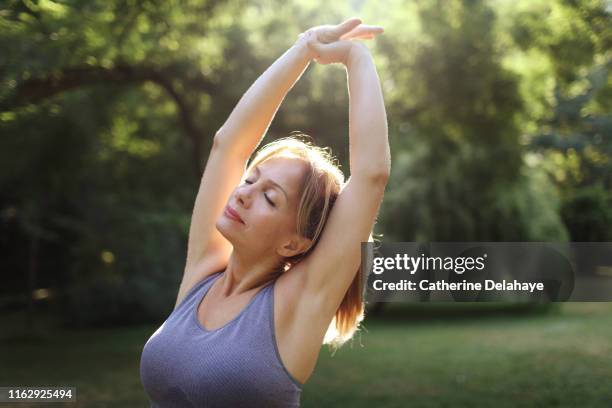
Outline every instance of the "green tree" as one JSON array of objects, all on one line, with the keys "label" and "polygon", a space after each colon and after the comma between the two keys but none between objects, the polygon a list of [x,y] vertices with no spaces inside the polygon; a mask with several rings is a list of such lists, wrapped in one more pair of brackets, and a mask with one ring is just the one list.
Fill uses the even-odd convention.
[{"label": "green tree", "polygon": [[[389,40],[383,44],[381,51],[389,56],[389,71],[393,78],[393,87],[399,90],[391,101],[391,116],[396,122],[393,143],[405,147],[396,152],[388,194],[383,205],[383,223],[385,231],[396,239],[413,240],[563,240],[567,236],[559,218],[554,189],[549,188],[546,180],[524,165],[519,139],[520,131],[519,117],[524,107],[519,90],[519,77],[501,64],[503,50],[500,43],[495,11],[485,2],[457,2],[419,2],[415,7],[417,32],[409,26],[411,40],[403,43]],[[412,52],[402,52],[401,47],[408,48]]]},{"label": "green tree", "polygon": [[612,11],[603,1],[560,1],[556,2],[527,3],[514,17],[510,32],[514,41],[522,52],[538,56],[549,68],[544,81],[541,73],[533,69],[525,69],[523,73],[527,82],[532,83],[534,78],[549,85],[544,88],[535,88],[530,91],[537,95],[533,103],[529,141],[532,150],[558,186],[562,198],[561,213],[573,241],[609,241],[612,237],[612,114],[612,58]]}]

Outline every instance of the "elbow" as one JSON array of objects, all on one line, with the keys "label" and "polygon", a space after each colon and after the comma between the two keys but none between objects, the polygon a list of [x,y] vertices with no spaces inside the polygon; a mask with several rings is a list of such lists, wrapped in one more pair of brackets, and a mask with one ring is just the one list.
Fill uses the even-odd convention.
[{"label": "elbow", "polygon": [[380,183],[386,185],[390,177],[391,173],[391,165],[390,156],[387,152],[385,159],[381,161],[381,163],[375,167],[370,171],[371,177],[375,182]]},{"label": "elbow", "polygon": [[248,158],[248,152],[244,152],[240,150],[240,145],[234,140],[225,132],[220,128],[215,134],[213,138],[212,149],[213,151],[222,152],[236,156],[240,157],[245,156]]},{"label": "elbow", "polygon": [[222,130],[222,128],[218,129],[220,130],[217,130],[213,138],[213,147],[218,148],[225,144],[227,139]]},{"label": "elbow", "polygon": [[390,170],[389,166],[382,166],[379,168],[373,168],[368,170],[361,173],[361,177],[369,182],[369,183],[384,186],[387,184],[390,176]]},{"label": "elbow", "polygon": [[384,153],[380,155],[379,159],[372,161],[367,165],[367,170],[364,168],[366,174],[368,179],[372,182],[386,186],[390,177],[391,173],[391,161],[390,148],[387,142]]},{"label": "elbow", "polygon": [[389,167],[384,167],[383,169],[372,172],[371,176],[370,177],[373,182],[379,184],[386,185],[388,182],[390,175],[390,171]]}]

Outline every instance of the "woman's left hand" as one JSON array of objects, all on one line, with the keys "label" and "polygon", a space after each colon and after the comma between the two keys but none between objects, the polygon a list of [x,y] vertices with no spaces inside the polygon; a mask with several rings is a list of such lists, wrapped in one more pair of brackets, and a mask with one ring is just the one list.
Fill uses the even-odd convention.
[{"label": "woman's left hand", "polygon": [[373,39],[375,36],[384,32],[383,27],[362,24],[361,18],[350,18],[339,24],[335,25],[322,25],[311,28],[299,36],[300,38],[309,34],[313,33],[318,41],[322,43],[327,44],[340,40],[363,39]]},{"label": "woman's left hand", "polygon": [[375,36],[384,32],[383,27],[366,25],[362,24],[360,19],[356,18],[351,18],[338,25],[327,25],[315,27],[308,30],[300,36],[306,43],[311,52],[312,57],[320,64],[341,63],[347,65],[351,51],[356,44],[351,40],[364,39],[373,39]]}]

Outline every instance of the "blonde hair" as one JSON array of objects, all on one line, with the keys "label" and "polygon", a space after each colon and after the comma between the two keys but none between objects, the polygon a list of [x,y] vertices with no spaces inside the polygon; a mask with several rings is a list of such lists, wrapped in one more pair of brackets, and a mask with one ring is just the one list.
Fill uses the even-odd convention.
[{"label": "blonde hair", "polygon": [[[289,269],[300,261],[311,252],[318,242],[329,215],[338,196],[345,183],[345,178],[329,148],[322,148],[312,144],[309,136],[302,133],[292,133],[292,136],[281,138],[269,143],[258,150],[244,173],[249,174],[253,167],[273,157],[295,157],[303,159],[308,167],[300,187],[301,195],[298,206],[297,219],[297,232],[302,236],[311,240],[310,246],[302,253],[286,259],[279,269],[280,273]],[[338,308],[322,343],[330,345],[333,349],[337,349],[354,335],[364,317],[365,306],[363,296],[364,286],[360,267]]]}]

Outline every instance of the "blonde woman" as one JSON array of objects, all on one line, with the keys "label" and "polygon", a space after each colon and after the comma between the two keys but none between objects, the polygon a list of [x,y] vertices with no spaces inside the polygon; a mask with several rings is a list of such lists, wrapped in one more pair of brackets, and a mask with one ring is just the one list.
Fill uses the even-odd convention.
[{"label": "blonde woman", "polygon": [[[302,388],[314,370],[321,346],[325,342],[338,346],[352,336],[363,317],[363,283],[359,271],[361,242],[370,238],[390,170],[386,116],[381,89],[373,60],[366,46],[356,39],[373,39],[383,28],[365,25],[353,17],[341,24],[315,27],[300,35],[294,45],[272,64],[245,93],[215,137],[196,199],[189,236],[187,260],[174,311],[146,343],[141,360],[141,379],[154,407],[299,407]],[[350,177],[347,182],[326,150],[294,138],[283,138],[263,147],[246,168],[248,160],[260,142],[283,99],[312,60],[322,64],[341,63],[347,68],[350,97],[349,121]]]}]

